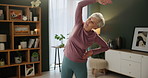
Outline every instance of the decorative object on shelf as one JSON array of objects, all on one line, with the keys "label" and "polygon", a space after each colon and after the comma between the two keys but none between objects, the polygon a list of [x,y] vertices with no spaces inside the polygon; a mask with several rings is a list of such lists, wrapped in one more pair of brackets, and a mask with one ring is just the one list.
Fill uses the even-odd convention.
[{"label": "decorative object on shelf", "polygon": [[112,40],[110,38],[108,41],[108,46],[112,49],[121,49],[122,48],[121,44],[122,46],[122,38],[120,37],[118,37]]},{"label": "decorative object on shelf", "polygon": [[32,1],[31,2],[31,6],[34,7],[40,7],[38,6],[42,3],[41,2],[40,0],[34,0]]},{"label": "decorative object on shelf", "polygon": [[35,34],[38,34],[38,29],[34,29]]},{"label": "decorative object on shelf", "polygon": [[59,40],[61,43],[58,47],[64,47],[63,39],[65,39],[65,37],[61,34],[59,35],[55,34],[55,39]]},{"label": "decorative object on shelf", "polygon": [[21,45],[18,45],[18,49],[21,49],[22,48]]},{"label": "decorative object on shelf", "polygon": [[28,48],[32,48],[35,41],[35,39],[29,39],[28,46]]},{"label": "decorative object on shelf", "polygon": [[25,67],[25,76],[34,76],[35,75],[35,71],[34,64],[26,64]]},{"label": "decorative object on shelf", "polygon": [[33,21],[38,21],[38,17],[33,17]]},{"label": "decorative object on shelf", "polygon": [[22,10],[20,10],[10,9],[10,20],[22,20]]},{"label": "decorative object on shelf", "polygon": [[38,48],[39,46],[39,38],[37,38],[35,39],[34,48]]},{"label": "decorative object on shelf", "polygon": [[4,20],[4,17],[3,10],[0,10],[0,20]]},{"label": "decorative object on shelf", "polygon": [[113,40],[109,39],[108,44],[111,49],[118,49],[116,42],[113,38]]},{"label": "decorative object on shelf", "polygon": [[15,25],[14,28],[14,34],[17,35],[29,35],[30,33],[30,26],[28,25]]},{"label": "decorative object on shelf", "polygon": [[22,49],[28,48],[27,47],[27,41],[23,41],[21,42],[20,43]]},{"label": "decorative object on shelf", "polygon": [[28,48],[38,48],[39,44],[39,38],[35,38],[37,39],[29,39],[29,43],[28,41],[29,45],[28,43]]},{"label": "decorative object on shelf", "polygon": [[15,63],[18,64],[22,63],[22,57],[20,52],[19,54],[18,50],[15,57],[14,56],[15,60]]},{"label": "decorative object on shelf", "polygon": [[117,49],[121,49],[122,47],[122,38],[120,36],[115,39],[117,47]]},{"label": "decorative object on shelf", "polygon": [[0,50],[5,50],[5,46],[4,42],[7,42],[7,38],[6,34],[0,34]]},{"label": "decorative object on shelf", "polygon": [[4,66],[5,64],[5,62],[3,58],[1,58],[0,61],[0,66]]},{"label": "decorative object on shelf", "polygon": [[109,48],[113,49],[113,42],[110,38],[107,43],[108,43]]},{"label": "decorative object on shelf", "polygon": [[30,34],[33,35],[34,35],[34,31],[31,31]]},{"label": "decorative object on shelf", "polygon": [[31,56],[31,62],[34,62],[39,61],[39,54],[37,52],[33,52]]},{"label": "decorative object on shelf", "polygon": [[27,16],[23,16],[22,20],[23,18],[23,21],[27,21],[28,17],[27,19]]},{"label": "decorative object on shelf", "polygon": [[2,13],[3,15],[3,10],[0,9],[0,17],[1,15]]},{"label": "decorative object on shelf", "polygon": [[133,40],[132,46],[132,50],[136,50],[148,52],[148,27],[135,27],[134,35]]},{"label": "decorative object on shelf", "polygon": [[32,12],[30,10],[29,15],[29,21],[32,21]]}]

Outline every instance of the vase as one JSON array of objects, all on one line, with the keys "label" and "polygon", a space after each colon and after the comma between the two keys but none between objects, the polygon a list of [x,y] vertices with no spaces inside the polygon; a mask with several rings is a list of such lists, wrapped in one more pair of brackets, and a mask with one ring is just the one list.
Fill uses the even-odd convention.
[{"label": "vase", "polygon": [[27,42],[20,42],[20,44],[22,48],[23,49],[27,48]]}]

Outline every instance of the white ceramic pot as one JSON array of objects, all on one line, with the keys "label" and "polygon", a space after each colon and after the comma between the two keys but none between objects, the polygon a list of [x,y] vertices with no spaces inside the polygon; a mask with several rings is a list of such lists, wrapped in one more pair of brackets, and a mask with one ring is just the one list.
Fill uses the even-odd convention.
[{"label": "white ceramic pot", "polygon": [[27,42],[20,42],[22,49],[28,48],[27,47]]},{"label": "white ceramic pot", "polygon": [[15,63],[20,64],[18,63],[22,63],[22,57],[15,57]]}]

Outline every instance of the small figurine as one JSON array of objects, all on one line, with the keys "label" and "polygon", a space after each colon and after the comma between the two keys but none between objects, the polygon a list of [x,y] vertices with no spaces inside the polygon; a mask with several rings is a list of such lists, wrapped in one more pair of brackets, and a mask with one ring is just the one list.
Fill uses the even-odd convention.
[{"label": "small figurine", "polygon": [[39,7],[39,6],[41,3],[41,1],[39,0],[35,0],[31,1],[32,8],[33,7]]}]

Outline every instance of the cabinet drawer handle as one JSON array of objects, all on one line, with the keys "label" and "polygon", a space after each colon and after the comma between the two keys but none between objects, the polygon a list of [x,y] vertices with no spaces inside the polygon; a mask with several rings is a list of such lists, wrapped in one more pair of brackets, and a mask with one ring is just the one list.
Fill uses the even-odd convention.
[{"label": "cabinet drawer handle", "polygon": [[131,66],[131,64],[128,65]]},{"label": "cabinet drawer handle", "polygon": [[131,59],[131,56],[130,57]]},{"label": "cabinet drawer handle", "polygon": [[131,74],[131,72],[128,73]]}]

